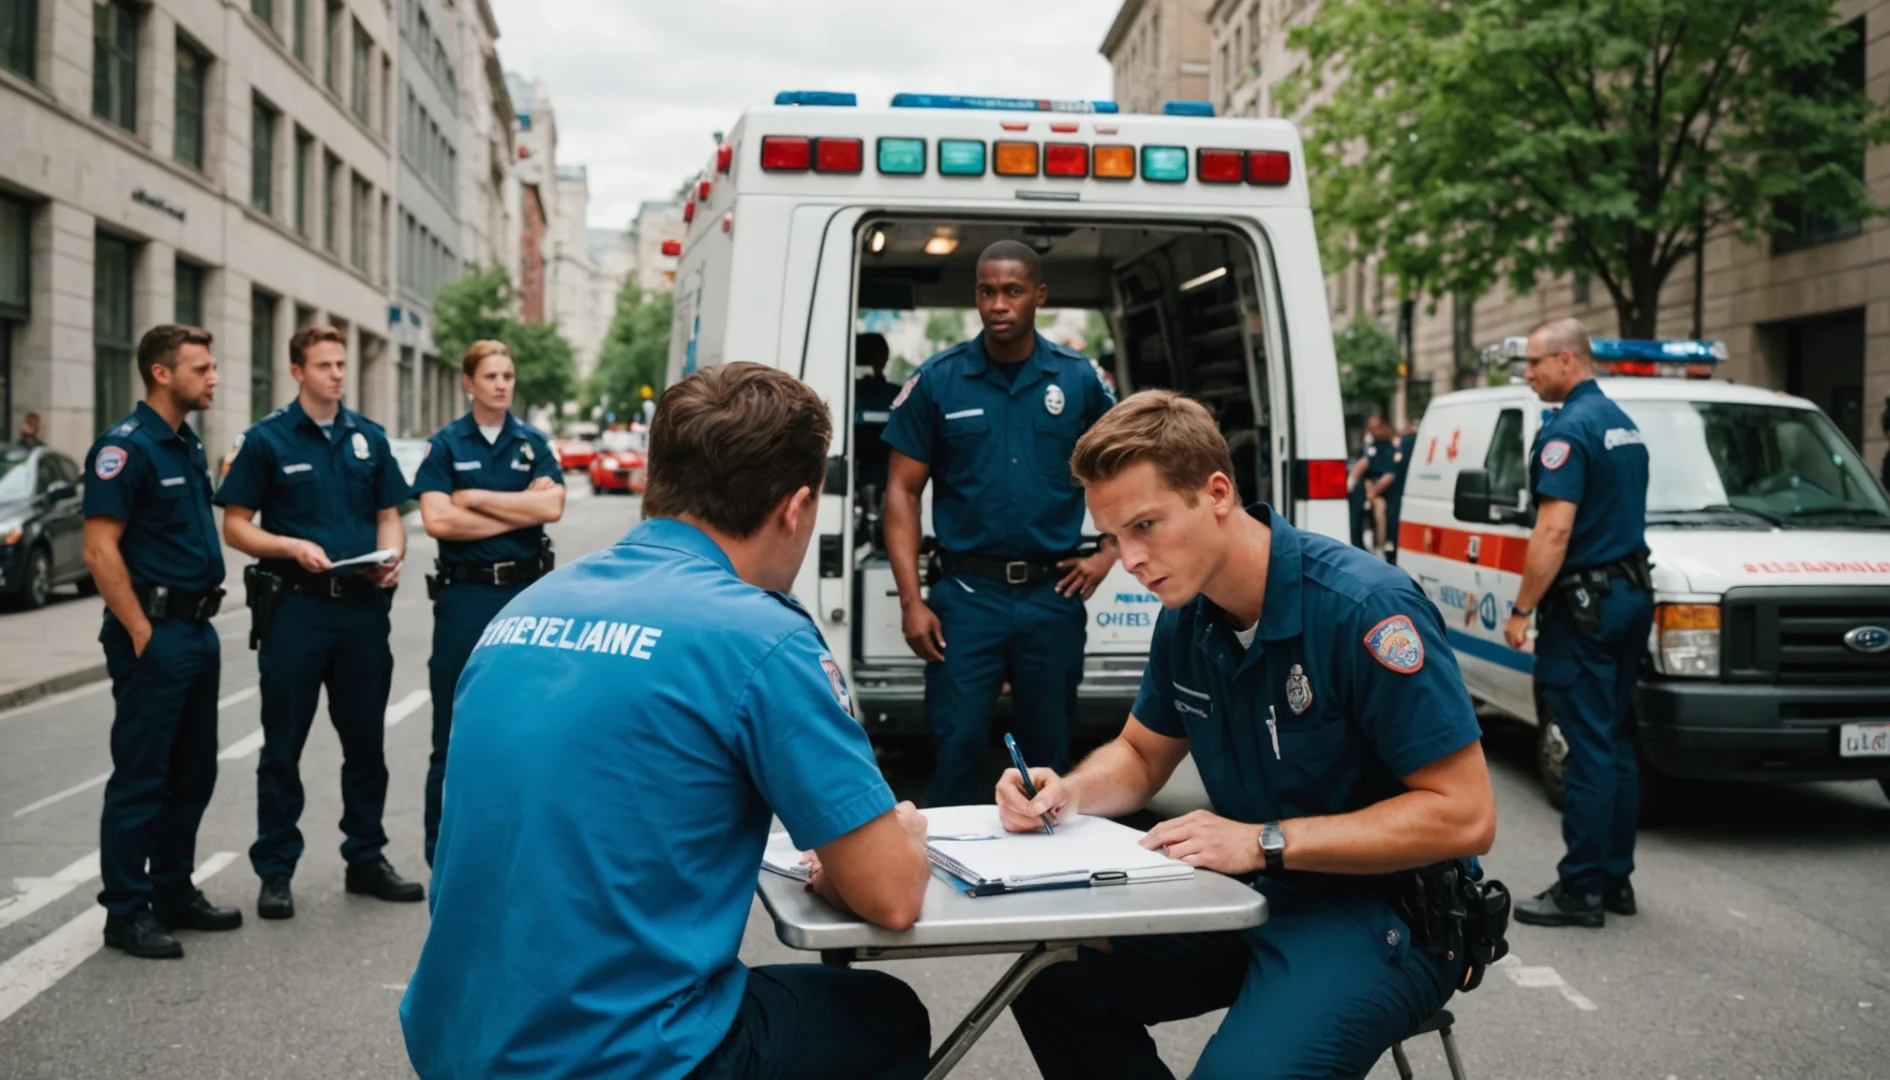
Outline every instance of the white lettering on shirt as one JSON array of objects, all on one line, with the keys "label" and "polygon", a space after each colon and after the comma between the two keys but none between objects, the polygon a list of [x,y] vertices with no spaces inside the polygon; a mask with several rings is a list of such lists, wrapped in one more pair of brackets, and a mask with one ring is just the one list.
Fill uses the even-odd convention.
[{"label": "white lettering on shirt", "polygon": [[294,474],[309,471],[313,468],[312,464],[306,463],[297,463],[283,466],[282,471],[285,474]]},{"label": "white lettering on shirt", "polygon": [[1644,444],[1643,434],[1638,429],[1620,428],[1614,428],[1606,431],[1604,438],[1604,445],[1606,449],[1611,450],[1624,445],[1639,445]]},{"label": "white lettering on shirt", "polygon": [[649,660],[665,631],[659,628],[606,620],[585,620],[556,616],[517,616],[495,621],[487,627],[475,644],[474,649],[511,645],[603,654]]}]

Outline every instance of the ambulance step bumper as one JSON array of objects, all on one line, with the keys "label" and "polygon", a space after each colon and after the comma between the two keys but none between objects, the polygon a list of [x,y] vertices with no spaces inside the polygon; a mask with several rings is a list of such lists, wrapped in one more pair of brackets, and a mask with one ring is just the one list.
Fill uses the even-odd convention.
[{"label": "ambulance step bumper", "polygon": [[1708,780],[1806,781],[1890,778],[1890,757],[1844,758],[1839,753],[1840,728],[1846,723],[1890,720],[1890,703],[1881,687],[1802,687],[1649,680],[1637,685],[1635,698],[1641,745],[1659,771],[1675,777]]}]

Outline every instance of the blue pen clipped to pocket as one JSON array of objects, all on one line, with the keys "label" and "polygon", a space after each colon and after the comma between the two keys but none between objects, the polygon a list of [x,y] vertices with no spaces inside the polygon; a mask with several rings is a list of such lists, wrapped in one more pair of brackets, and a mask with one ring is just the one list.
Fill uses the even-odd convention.
[{"label": "blue pen clipped to pocket", "polygon": [[[1011,734],[1007,732],[1004,736],[1004,743],[1020,776],[1023,787],[1028,797],[1034,799],[1038,792],[1030,777],[1030,772]],[[1047,834],[1054,835],[1054,829],[1047,814],[1039,816]]]}]

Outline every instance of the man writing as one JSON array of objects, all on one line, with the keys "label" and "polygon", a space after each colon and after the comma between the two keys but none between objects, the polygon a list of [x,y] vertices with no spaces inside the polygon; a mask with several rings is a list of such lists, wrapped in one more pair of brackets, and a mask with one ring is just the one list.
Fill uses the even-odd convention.
[{"label": "man writing", "polygon": [[1229,1015],[1205,1049],[1193,1075],[1311,1077],[1358,1074],[1448,998],[1465,974],[1464,956],[1415,937],[1400,911],[1413,871],[1487,852],[1495,832],[1495,809],[1477,726],[1439,615],[1407,576],[1356,548],[1292,527],[1266,506],[1240,507],[1225,442],[1204,407],[1168,391],[1137,393],[1104,416],[1079,442],[1072,464],[1098,528],[1117,539],[1124,566],[1163,603],[1141,689],[1123,733],[1067,776],[1033,768],[1037,797],[1027,798],[1015,769],[999,780],[997,799],[1005,828],[1025,832],[1076,813],[1118,817],[1142,808],[1191,749],[1214,807],[1157,825],[1144,842],[1192,865],[1233,875],[1262,874],[1256,886],[1269,900],[1269,922],[1243,932],[1125,939],[1047,971],[1016,1001],[1014,1012],[1044,1077],[1169,1077],[1145,1026],[1228,1007]]}]

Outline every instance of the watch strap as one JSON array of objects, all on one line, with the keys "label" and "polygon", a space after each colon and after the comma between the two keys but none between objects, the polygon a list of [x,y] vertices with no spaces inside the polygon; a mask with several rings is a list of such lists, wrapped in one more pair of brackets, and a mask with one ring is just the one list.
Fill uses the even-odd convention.
[{"label": "watch strap", "polygon": [[1265,869],[1269,871],[1278,871],[1284,869],[1283,853],[1285,844],[1285,837],[1278,821],[1262,824],[1259,842],[1265,861]]}]

